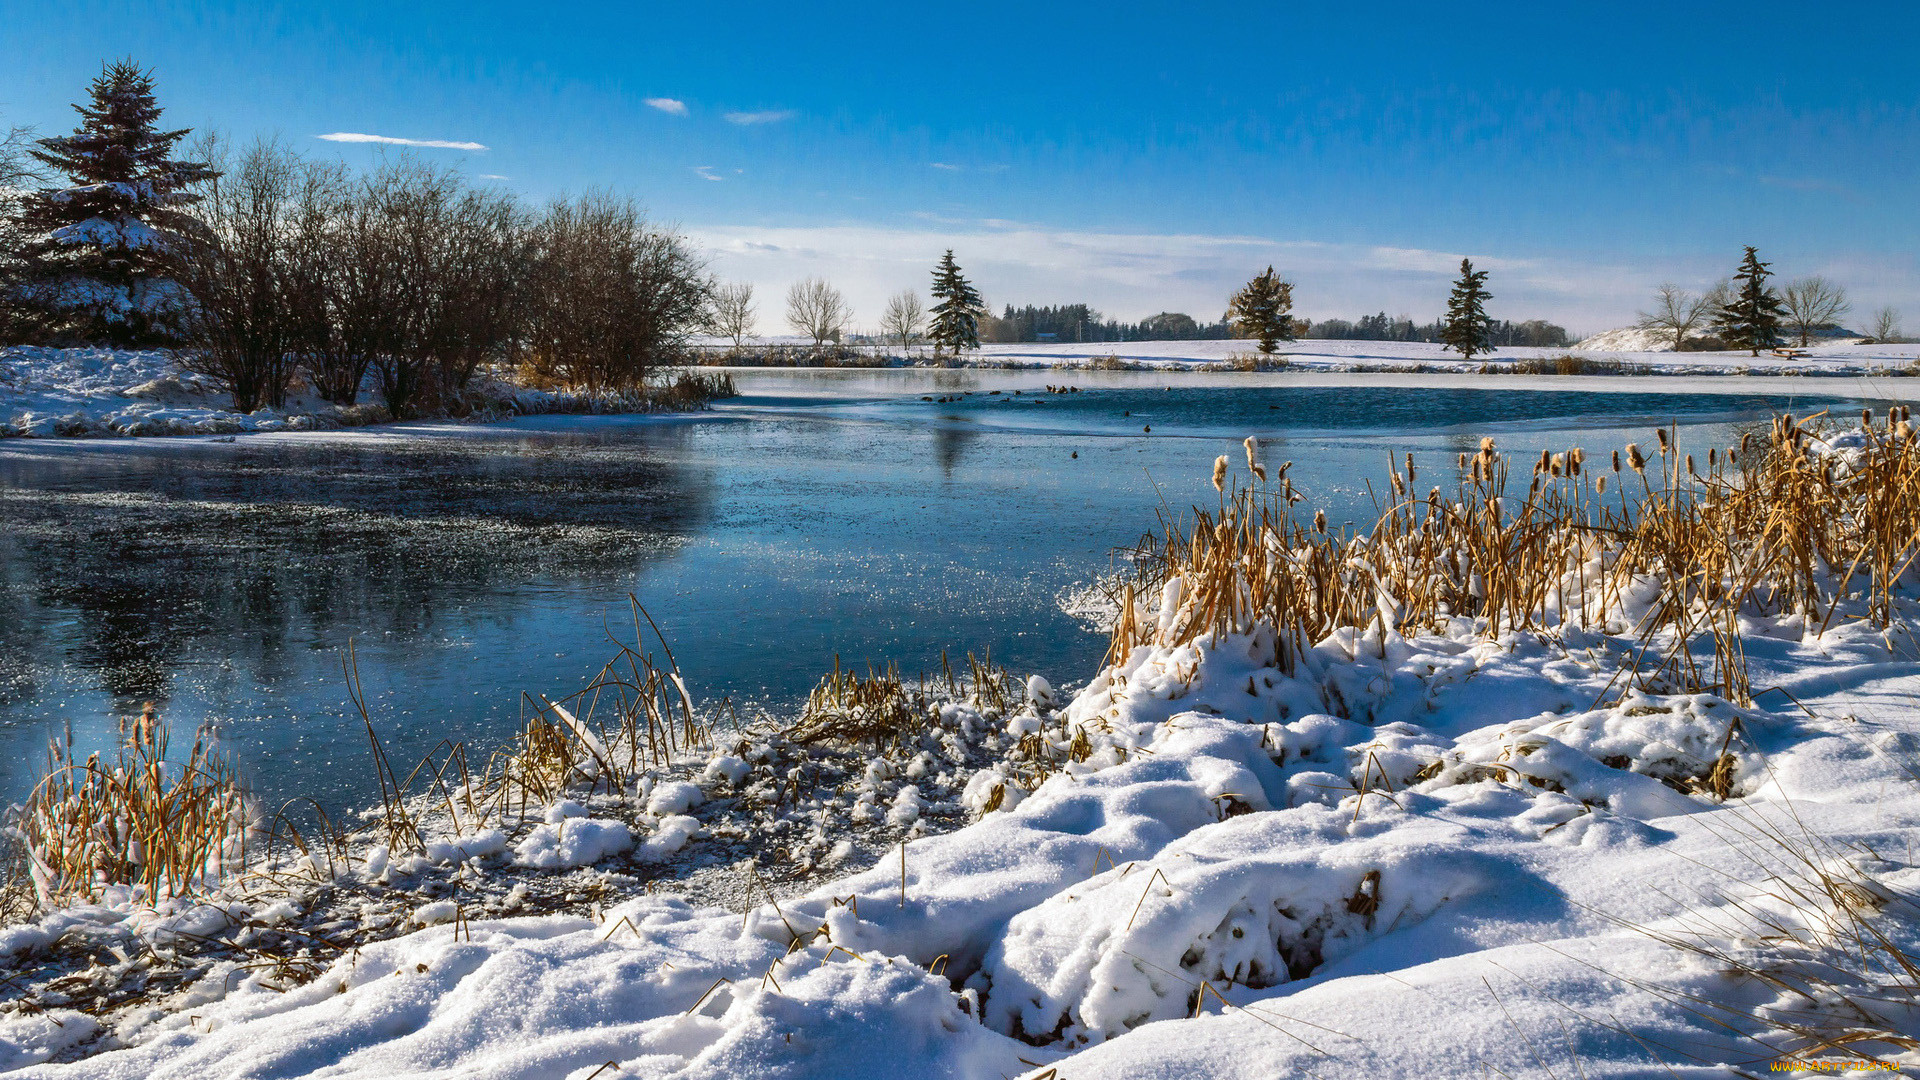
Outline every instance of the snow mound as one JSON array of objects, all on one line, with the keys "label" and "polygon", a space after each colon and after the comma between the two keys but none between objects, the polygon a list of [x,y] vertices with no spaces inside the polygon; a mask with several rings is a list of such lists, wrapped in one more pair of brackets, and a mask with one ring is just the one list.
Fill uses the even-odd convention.
[{"label": "snow mound", "polygon": [[1572,347],[1577,350],[1607,352],[1675,352],[1671,331],[1628,327],[1607,331],[1584,338]]}]

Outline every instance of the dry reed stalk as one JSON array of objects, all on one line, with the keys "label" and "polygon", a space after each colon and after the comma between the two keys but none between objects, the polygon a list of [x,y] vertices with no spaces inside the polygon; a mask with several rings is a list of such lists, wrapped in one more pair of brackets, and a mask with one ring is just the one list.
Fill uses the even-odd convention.
[{"label": "dry reed stalk", "polygon": [[114,756],[104,759],[97,753],[78,763],[72,759],[70,735],[50,746],[48,773],[22,806],[17,825],[36,894],[42,905],[94,899],[108,886],[133,886],[148,903],[190,893],[218,882],[226,873],[245,864],[254,815],[232,764],[198,736],[184,761],[168,760],[169,729],[149,705]]},{"label": "dry reed stalk", "polygon": [[[1375,523],[1368,530],[1328,531],[1322,511],[1307,525],[1291,509],[1301,498],[1281,470],[1272,489],[1229,485],[1217,460],[1213,476],[1223,494],[1216,510],[1196,506],[1189,521],[1163,515],[1161,531],[1141,545],[1113,628],[1108,663],[1120,663],[1138,646],[1173,647],[1221,635],[1271,630],[1271,663],[1290,674],[1303,652],[1341,627],[1408,634],[1443,630],[1453,618],[1469,618],[1488,636],[1580,626],[1642,639],[1636,682],[1712,692],[1742,705],[1751,702],[1739,618],[1797,613],[1823,628],[1846,602],[1882,628],[1892,619],[1892,594],[1920,556],[1920,446],[1902,406],[1881,423],[1866,415],[1844,453],[1827,448],[1814,418],[1778,417],[1761,438],[1700,459],[1679,451],[1676,431],[1657,431],[1655,459],[1629,444],[1623,458],[1638,484],[1589,482],[1585,450],[1543,453],[1523,483],[1513,461],[1486,439],[1477,454],[1461,456],[1454,491],[1418,491],[1413,460],[1390,467]],[[1162,620],[1144,606],[1172,589],[1173,602]],[[1613,454],[1612,471],[1622,477],[1622,454]],[[1710,661],[1695,655],[1696,642],[1710,648]]]}]

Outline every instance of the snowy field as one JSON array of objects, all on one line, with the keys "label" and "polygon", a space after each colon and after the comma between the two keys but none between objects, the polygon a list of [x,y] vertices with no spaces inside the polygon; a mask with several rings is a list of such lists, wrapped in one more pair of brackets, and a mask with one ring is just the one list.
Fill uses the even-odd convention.
[{"label": "snowy field", "polygon": [[[835,846],[807,888],[745,895],[731,907],[644,894],[578,914],[515,915],[515,873],[667,859],[703,840],[697,809],[777,788],[795,745],[761,735],[708,749],[606,795],[559,800],[504,828],[451,825],[414,855],[376,846],[329,874],[407,901],[411,930],[343,952],[300,979],[266,962],[224,961],[185,988],[98,1021],[49,995],[0,1019],[0,1061],[33,1078],[452,1077],[955,1077],[1108,1078],[1756,1076],[1786,1056],[1839,1061],[1850,1051],[1817,1043],[1869,1028],[1920,1037],[1915,971],[1885,965],[1920,948],[1914,841],[1920,834],[1920,607],[1904,567],[1884,627],[1855,599],[1827,611],[1737,617],[1755,702],[1740,707],[1711,692],[1628,688],[1622,667],[1660,642],[1635,635],[1664,586],[1641,578],[1611,596],[1588,591],[1607,556],[1568,566],[1535,630],[1491,630],[1466,618],[1415,636],[1343,626],[1283,664],[1270,625],[1175,640],[1168,631],[1203,617],[1180,577],[1136,607],[1147,638],[1069,692],[1035,681],[1004,707],[944,705],[920,742],[807,799],[772,800],[767,833],[826,846],[845,821],[886,820],[910,838],[865,871],[838,873]],[[205,935],[267,936],[307,918],[323,888],[272,891],[256,880],[212,904],[141,905],[120,892],[0,933],[0,953],[22,960],[61,941],[92,942],[102,966],[130,972]],[[1876,436],[1853,431],[1817,443],[1812,458],[1844,473]],[[422,882],[491,881],[507,899],[466,908]],[[1869,1045],[1880,1059],[1920,1067],[1919,1043]],[[946,833],[912,827],[936,812],[973,821]],[[1817,588],[1844,591],[1852,573],[1822,568]],[[35,1063],[118,1045],[75,1063]]]},{"label": "snowy field", "polygon": [[[287,430],[321,430],[375,423],[384,415],[370,393],[353,409],[340,409],[298,388],[283,410],[262,409],[248,415],[231,411],[227,398],[203,378],[181,372],[165,352],[16,347],[0,349],[0,436],[220,435]],[[1575,356],[1624,367],[1621,374],[1854,376],[1912,372],[1920,358],[1920,345],[1835,344],[1816,347],[1794,361],[1736,353],[1684,353],[1595,349],[1508,349],[1467,362],[1436,344],[1311,340],[1285,344],[1275,358],[1260,358],[1298,372],[1468,373],[1500,370],[1519,361]],[[1118,367],[1171,370],[1231,368],[1259,356],[1247,341],[1191,341],[1073,345],[1055,344],[985,345],[958,366],[1063,369]],[[556,395],[491,382],[478,388],[504,412],[557,412]],[[754,345],[796,346],[798,338],[751,339]],[[933,357],[915,349],[911,362],[933,364]],[[718,348],[711,339],[701,339],[706,348]],[[1624,343],[1646,345],[1636,337]]]},{"label": "snowy field", "polygon": [[[1485,365],[1496,371],[1517,361],[1577,356],[1592,360],[1636,365],[1646,374],[1861,374],[1909,366],[1920,356],[1920,345],[1873,345],[1841,344],[1811,347],[1802,360],[1783,360],[1765,353],[1757,359],[1745,352],[1677,353],[1669,351],[1635,351],[1577,346],[1569,348],[1503,348],[1490,355],[1463,362],[1458,355],[1434,343],[1306,340],[1282,344],[1277,353],[1292,366],[1308,370],[1345,371],[1390,370],[1422,365],[1434,370],[1478,371]],[[1245,341],[1195,341],[1187,342],[1139,342],[1092,345],[1037,344],[984,346],[970,362],[1078,366],[1105,362],[1108,358],[1154,365],[1183,366],[1229,363],[1235,358],[1257,356],[1256,343]]]},{"label": "snowy field", "polygon": [[[1920,344],[1865,345],[1853,339],[1827,345],[1816,341],[1801,358],[1788,360],[1764,352],[1757,358],[1746,352],[1677,352],[1658,347],[1645,332],[1626,330],[1597,335],[1571,347],[1503,349],[1468,362],[1436,343],[1333,340],[1304,340],[1282,343],[1273,357],[1301,370],[1339,372],[1430,370],[1478,373],[1484,366],[1496,371],[1518,362],[1574,356],[1609,364],[1631,365],[1636,373],[1655,375],[1793,374],[1798,375],[1874,374],[1911,367],[1920,357]],[[1236,359],[1257,359],[1257,343],[1243,340],[1075,343],[986,344],[960,361],[959,366],[1011,366],[1049,368],[1081,368],[1119,363],[1169,369],[1231,366]],[[749,346],[805,347],[804,339],[787,336],[749,339]],[[916,361],[933,363],[932,353],[917,346],[911,353]],[[699,339],[704,348],[723,349],[726,343]]]}]

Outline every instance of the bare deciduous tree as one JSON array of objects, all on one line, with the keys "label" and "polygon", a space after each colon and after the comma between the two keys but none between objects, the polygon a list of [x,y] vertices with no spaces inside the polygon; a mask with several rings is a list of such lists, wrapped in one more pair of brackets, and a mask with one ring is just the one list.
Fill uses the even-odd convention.
[{"label": "bare deciduous tree", "polygon": [[230,166],[214,156],[216,171],[199,182],[201,228],[188,234],[169,251],[173,275],[191,301],[182,307],[186,345],[176,353],[183,367],[211,378],[231,394],[235,408],[246,413],[263,406],[282,407],[296,363],[296,322],[286,314],[294,306],[300,273],[299,238],[296,216],[303,164],[295,153],[273,142],[255,143]]},{"label": "bare deciduous tree", "polygon": [[1877,310],[1869,332],[1875,342],[1884,344],[1899,343],[1902,336],[1901,322],[1899,312],[1890,305]]},{"label": "bare deciduous tree", "polygon": [[1851,308],[1842,287],[1817,275],[1789,282],[1782,295],[1787,325],[1798,331],[1802,348],[1809,345],[1812,333],[1821,328],[1834,325]]},{"label": "bare deciduous tree", "polygon": [[714,291],[711,323],[708,328],[711,333],[731,339],[735,350],[743,348],[745,338],[751,333],[754,326],[753,286],[746,282],[718,285]]},{"label": "bare deciduous tree", "polygon": [[882,332],[887,336],[898,340],[903,352],[909,348],[923,327],[926,313],[918,294],[913,289],[907,289],[889,299],[881,321]]},{"label": "bare deciduous tree", "polygon": [[822,279],[808,278],[794,284],[789,290],[787,298],[787,322],[796,332],[810,336],[816,349],[830,340],[837,342],[851,316],[851,311],[840,292]]},{"label": "bare deciduous tree", "polygon": [[657,376],[674,362],[688,335],[711,321],[712,283],[693,250],[679,234],[652,226],[631,200],[591,192],[577,200],[553,202],[534,229],[532,308],[529,321],[527,359],[534,371],[559,382],[597,392],[630,390]]},{"label": "bare deciduous tree", "polygon": [[1645,330],[1662,331],[1670,334],[1675,352],[1684,350],[1687,336],[1705,326],[1713,310],[1712,303],[1708,296],[1695,295],[1672,283],[1663,283],[1657,286],[1653,310],[1640,312],[1636,327]]}]

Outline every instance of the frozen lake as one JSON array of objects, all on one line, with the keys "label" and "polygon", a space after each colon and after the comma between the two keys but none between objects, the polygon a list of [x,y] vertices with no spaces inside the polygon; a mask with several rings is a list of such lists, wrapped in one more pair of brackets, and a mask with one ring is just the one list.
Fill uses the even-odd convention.
[{"label": "frozen lake", "polygon": [[[1061,604],[1156,522],[1156,510],[1212,500],[1210,464],[1250,435],[1334,521],[1371,521],[1366,481],[1404,452],[1429,466],[1420,483],[1451,483],[1454,456],[1491,434],[1510,452],[1650,443],[1653,426],[1678,423],[1684,449],[1737,442],[1739,428],[1776,410],[1847,409],[1920,395],[1920,380],[1557,378],[974,370],[740,372],[743,397],[697,418],[531,418],[494,426],[406,425],[320,435],[243,436],[230,443],[189,440],[0,441],[0,796],[17,800],[31,783],[48,737],[69,723],[81,749],[111,745],[118,717],[153,699],[184,736],[211,722],[266,796],[314,795],[336,808],[373,799],[362,728],[348,705],[340,666],[347,641],[356,642],[361,676],[395,760],[410,762],[447,736],[486,752],[517,728],[522,692],[559,697],[578,688],[612,652],[607,627],[628,635],[627,594],[636,594],[665,630],[698,701],[730,697],[742,711],[790,709],[832,664],[897,663],[909,676],[971,651],[1066,684],[1091,676],[1106,643]],[[1062,380],[1083,388],[1079,394],[1035,393]]]}]

